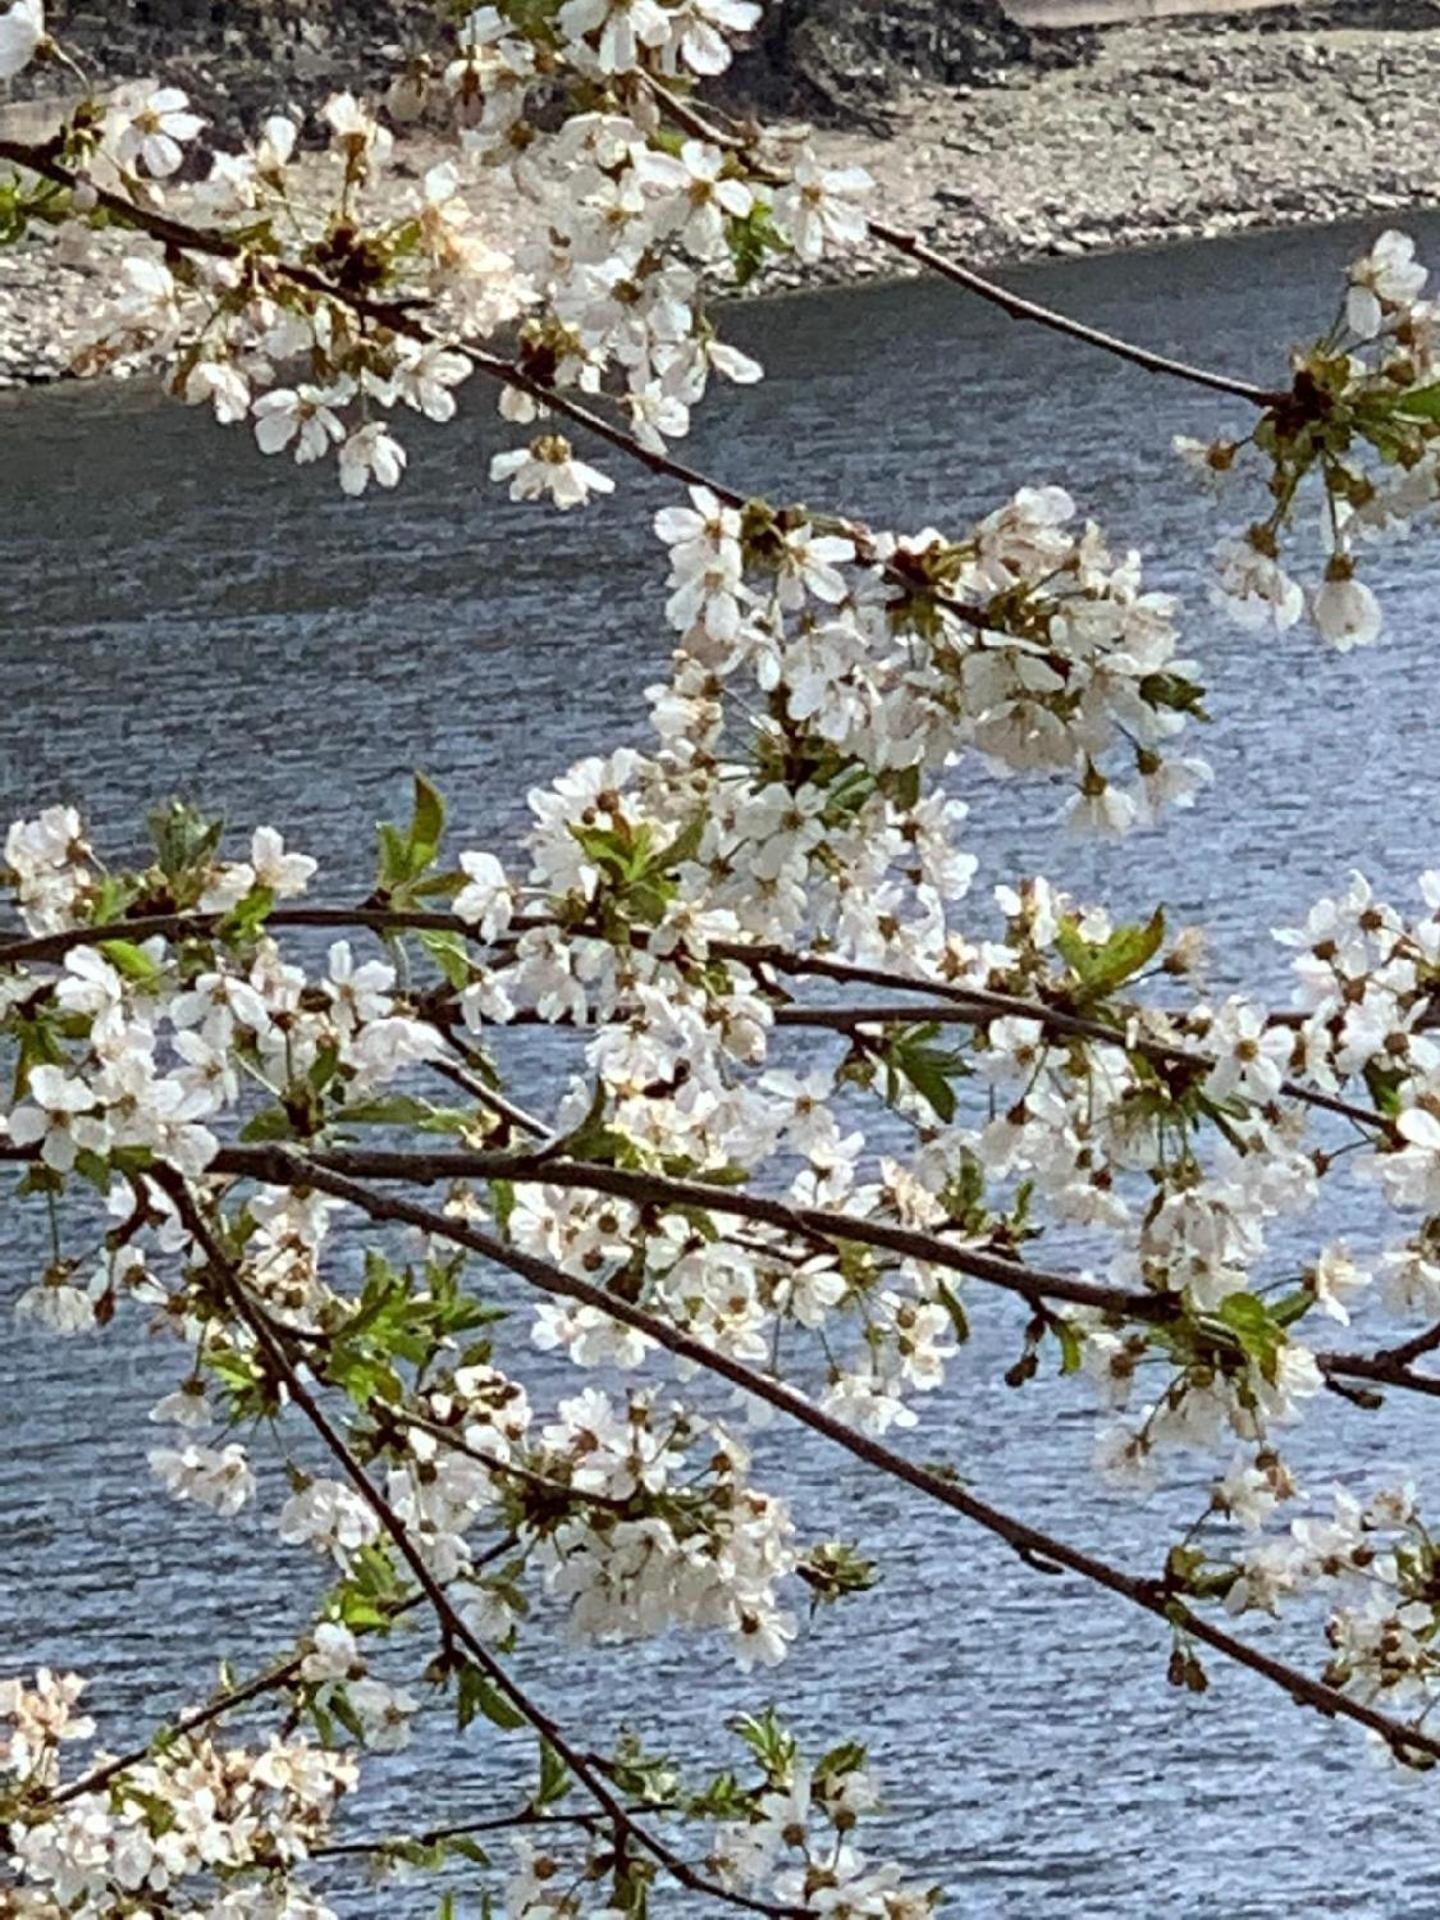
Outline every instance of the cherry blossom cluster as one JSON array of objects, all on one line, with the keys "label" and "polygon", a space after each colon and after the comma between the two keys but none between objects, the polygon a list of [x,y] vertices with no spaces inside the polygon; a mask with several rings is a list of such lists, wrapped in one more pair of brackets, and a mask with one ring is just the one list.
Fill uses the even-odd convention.
[{"label": "cherry blossom cluster", "polygon": [[[1375,643],[1382,635],[1382,609],[1372,589],[1358,577],[1358,551],[1385,538],[1403,537],[1431,517],[1440,497],[1440,363],[1436,363],[1440,306],[1423,294],[1428,277],[1409,235],[1389,230],[1349,270],[1346,298],[1327,335],[1294,355],[1292,390],[1274,400],[1247,437],[1206,442],[1181,437],[1175,448],[1200,474],[1217,483],[1234,472],[1251,471],[1265,483],[1266,510],[1240,533],[1223,541],[1217,552],[1217,598],[1247,629],[1285,631],[1307,615],[1323,641],[1341,652]],[[1303,500],[1318,493],[1327,559],[1321,580],[1308,589],[1287,570],[1283,550]]]},{"label": "cherry blossom cluster", "polygon": [[0,1815],[7,1817],[13,1861],[24,1885],[12,1910],[27,1917],[145,1912],[152,1902],[175,1914],[240,1916],[324,1914],[328,1908],[275,1891],[292,1865],[307,1858],[328,1836],[338,1805],[359,1778],[354,1759],[301,1736],[273,1735],[262,1747],[221,1746],[202,1734],[179,1739],[157,1756],[134,1761],[116,1778],[99,1781],[107,1756],[90,1755],[98,1784],[88,1789],[86,1775],[63,1779],[61,1761],[71,1743],[92,1740],[96,1722],[77,1708],[84,1681],[42,1669],[31,1680],[0,1683]]},{"label": "cherry blossom cluster", "polygon": [[[173,392],[227,424],[248,421],[262,450],[308,464],[334,453],[346,492],[397,485],[408,459],[392,417],[403,408],[448,421],[483,340],[503,323],[520,322],[520,384],[501,394],[501,413],[523,424],[542,420],[544,388],[612,396],[646,447],[683,435],[713,373],[744,382],[760,377],[756,363],[721,341],[705,310],[706,292],[752,274],[768,253],[792,251],[808,261],[864,235],[864,173],[820,166],[802,137],[752,168],[723,145],[670,138],[655,85],[688,85],[725,70],[735,43],[761,16],[755,0],[645,0],[641,6],[480,6],[459,23],[449,59],[414,63],[379,104],[338,93],[323,106],[329,172],[309,166],[296,120],[273,114],[241,151],[207,150],[202,184],[176,186],[183,165],[203,148],[206,123],[179,89],[131,90],[75,110],[56,146],[78,181],[65,210],[44,204],[47,224],[69,217],[58,242],[83,259],[116,208],[135,207],[149,222],[111,269],[119,291],[74,355],[80,372],[168,364]],[[526,446],[496,457],[492,472],[518,499],[546,495],[565,508],[614,486],[549,426]],[[456,158],[431,167],[397,208],[397,182],[377,192],[394,152],[394,126],[441,110],[457,131]],[[482,174],[528,215],[513,253],[491,243],[465,195]],[[6,14],[0,73],[15,74],[38,52],[62,57],[29,0]],[[203,228],[208,241],[192,253],[167,246],[163,221],[172,206]]]},{"label": "cherry blossom cluster", "polygon": [[[817,770],[798,798],[812,840],[821,836],[826,787],[903,795],[971,747],[998,771],[1067,775],[1078,789],[1069,812],[1076,825],[1121,834],[1171,804],[1187,805],[1210,772],[1198,758],[1164,754],[1202,698],[1190,664],[1179,657],[1172,600],[1144,589],[1139,555],[1113,556],[1095,524],[1074,525],[1075,505],[1062,488],[1026,489],[965,534],[948,538],[934,528],[904,539],[852,525],[824,532],[796,512],[775,515],[761,503],[730,509],[704,488],[693,488],[690,507],[663,511],[656,525],[671,554],[669,619],[682,638],[673,679],[655,698],[655,722],[666,740],[716,738],[721,688],[751,681],[769,704],[757,755],[762,770],[798,761]],[[939,851],[948,824],[964,816],[937,794],[907,820],[858,805],[856,825],[873,849],[898,830],[914,849],[926,882],[947,899],[970,876],[974,863]],[[1101,766],[1118,751],[1133,771],[1129,787],[1107,777]]]}]

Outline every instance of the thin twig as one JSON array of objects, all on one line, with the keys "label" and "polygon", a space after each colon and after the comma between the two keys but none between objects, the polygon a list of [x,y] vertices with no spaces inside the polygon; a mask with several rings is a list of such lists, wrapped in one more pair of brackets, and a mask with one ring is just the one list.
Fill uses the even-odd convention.
[{"label": "thin twig", "polygon": [[559,1499],[580,1505],[592,1505],[614,1513],[629,1513],[632,1503],[621,1497],[575,1487],[471,1445],[459,1431],[441,1422],[386,1402],[373,1404],[374,1415],[379,1420],[403,1424],[428,1434],[439,1443],[487,1468],[495,1476],[512,1479],[552,1499]]},{"label": "thin twig", "polygon": [[151,1742],[108,1761],[46,1796],[39,1804],[41,1811],[61,1807],[89,1793],[99,1792],[124,1773],[156,1757],[156,1739],[179,1739],[210,1724],[236,1707],[290,1684],[299,1677],[305,1656],[296,1655],[242,1684],[219,1693],[209,1704],[161,1727]]},{"label": "thin twig", "polygon": [[[1013,320],[1032,323],[1102,351],[1143,370],[1234,397],[1266,410],[1283,404],[1289,396],[1228,375],[1152,351],[1014,293],[908,231],[883,219],[869,218],[865,228],[872,239],[998,308]],[[779,187],[787,183],[787,175],[754,159],[755,140],[743,133],[727,132],[688,99],[648,75],[646,89],[679,126],[696,137],[745,156],[754,176]]]},{"label": "thin twig", "polygon": [[1167,377],[1245,401],[1264,411],[1284,404],[1289,394],[1272,390],[1147,349],[1016,294],[938,250],[913,234],[883,221],[868,221],[868,232],[892,250],[925,267],[1001,310],[1012,320],[1028,322],[1093,347],[1152,374]]},{"label": "thin twig", "polygon": [[[589,1813],[548,1813],[532,1806],[513,1814],[435,1828],[419,1834],[336,1842],[310,1849],[306,1857],[311,1860],[351,1856],[365,1856],[395,1852],[410,1847],[430,1848],[449,1840],[516,1829],[563,1826],[577,1826],[592,1829],[605,1825],[603,1817]],[[632,1810],[638,1813],[662,1809],[642,1808]]]},{"label": "thin twig", "polygon": [[[179,1739],[211,1723],[238,1706],[287,1685],[300,1676],[306,1655],[298,1654],[262,1672],[252,1680],[221,1692],[209,1704],[160,1727],[148,1745],[136,1748],[109,1761],[46,1796],[39,1804],[42,1810],[62,1806],[89,1793],[98,1792],[122,1774],[156,1757],[157,1741]],[[418,1605],[418,1598],[399,1603],[394,1610],[394,1617],[398,1619]]]},{"label": "thin twig", "polygon": [[1329,1381],[1356,1379],[1373,1382],[1377,1385],[1431,1397],[1440,1397],[1440,1378],[1419,1373],[1392,1353],[1383,1351],[1373,1354],[1326,1352],[1316,1354],[1316,1361]]}]

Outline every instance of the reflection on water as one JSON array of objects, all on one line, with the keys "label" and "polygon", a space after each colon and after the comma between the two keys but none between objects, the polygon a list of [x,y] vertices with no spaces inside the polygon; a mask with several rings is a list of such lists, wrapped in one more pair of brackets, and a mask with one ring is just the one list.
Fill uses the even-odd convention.
[{"label": "reflection on water", "polygon": [[[145,805],[178,791],[247,822],[271,820],[324,860],[335,898],[365,884],[369,823],[402,807],[411,768],[438,779],[467,843],[514,834],[527,786],[575,755],[642,732],[642,694],[668,650],[654,610],[664,565],[643,513],[669,496],[650,480],[581,517],[514,509],[482,484],[496,432],[474,391],[469,425],[420,435],[403,490],[356,506],[325,477],[262,461],[245,438],[136,390],[90,389],[0,401],[0,610],[9,696],[0,714],[0,790],[7,815],[64,796],[84,803],[101,844],[130,846]],[[748,489],[842,504],[885,525],[953,524],[1023,483],[1058,480],[1189,603],[1191,647],[1210,686],[1217,789],[1203,809],[1122,852],[1052,838],[1056,795],[1042,787],[976,786],[974,840],[991,881],[1043,868],[1079,894],[1204,919],[1219,930],[1215,975],[1281,982],[1266,934],[1359,864],[1397,892],[1438,855],[1428,713],[1432,546],[1388,551],[1375,564],[1393,635],[1372,657],[1324,655],[1308,636],[1238,637],[1208,611],[1202,561],[1219,521],[1167,452],[1170,435],[1236,424],[1225,402],[1145,378],[929,286],[790,300],[737,313],[731,330],[770,365],[763,388],[718,394],[692,449],[698,464]],[[1164,1687],[1162,1630],[1066,1580],[1041,1580],[997,1547],[859,1469],[786,1442],[806,1524],[861,1542],[888,1570],[880,1589],[819,1622],[776,1688],[816,1736],[864,1730],[886,1780],[905,1857],[947,1879],[964,1915],[1277,1916],[1316,1910],[1421,1920],[1440,1900],[1431,1790],[1397,1794],[1350,1737],[1289,1711],[1251,1677],[1223,1675],[1200,1706]],[[0,1351],[0,1603],[6,1672],[50,1658],[94,1674],[97,1712],[115,1733],[204,1690],[218,1648],[252,1671],[296,1620],[295,1571],[254,1519],[237,1531],[171,1505],[145,1482],[146,1411],[170,1365],[132,1326],[66,1346],[5,1325]],[[1270,239],[1043,271],[1044,296],[1162,348],[1263,377],[1290,336],[1323,324],[1352,233]],[[1156,1516],[1089,1493],[1090,1418],[1051,1391],[1016,1396],[998,1382],[1016,1333],[1003,1304],[982,1301],[972,1353],[914,1444],[955,1460],[994,1496],[1141,1563]],[[652,1746],[707,1741],[742,1689],[716,1646],[524,1654],[524,1674],[563,1718],[598,1729],[630,1713]],[[474,1737],[392,1761],[370,1823],[461,1818],[500,1804],[513,1761]],[[1340,1408],[1324,1410],[1325,1446],[1431,1454],[1423,1419],[1398,1409],[1383,1431]],[[0,1310],[28,1269],[29,1223],[0,1276]],[[385,1912],[426,1911],[415,1889],[386,1900]]]}]

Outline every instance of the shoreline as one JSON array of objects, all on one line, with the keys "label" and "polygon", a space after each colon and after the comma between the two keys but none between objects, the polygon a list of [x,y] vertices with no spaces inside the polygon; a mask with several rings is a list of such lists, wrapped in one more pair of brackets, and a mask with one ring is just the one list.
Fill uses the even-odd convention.
[{"label": "shoreline", "polygon": [[[1407,212],[1440,207],[1440,154],[1429,104],[1440,80],[1440,28],[1249,28],[1182,19],[1108,29],[1093,60],[1077,67],[1042,70],[1008,69],[1000,84],[964,90],[916,86],[894,104],[889,133],[821,128],[815,142],[826,165],[865,165],[876,178],[886,218],[982,270],[1137,250],[1239,234],[1365,221],[1401,225]],[[96,275],[63,262],[47,239],[0,252],[0,386],[29,388],[68,378],[66,337],[75,338],[94,304]],[[810,270],[785,259],[771,264],[740,297],[911,279],[916,273],[877,242]],[[437,137],[420,135],[396,143],[400,179],[422,172],[444,150]],[[505,245],[507,208],[481,191],[474,204],[498,244]]]},{"label": "shoreline", "polygon": [[[1108,29],[1091,62],[1058,70],[1013,73],[1006,85],[959,93],[917,88],[898,105],[894,139],[834,132],[822,137],[838,162],[867,164],[879,182],[888,219],[983,270],[1261,232],[1374,220],[1379,225],[1402,223],[1406,213],[1440,208],[1440,158],[1430,105],[1440,78],[1440,26],[1408,29],[1223,27],[1190,19]],[[893,256],[879,249],[854,261],[846,274],[797,275],[785,264],[767,274],[763,287],[896,276]]]}]

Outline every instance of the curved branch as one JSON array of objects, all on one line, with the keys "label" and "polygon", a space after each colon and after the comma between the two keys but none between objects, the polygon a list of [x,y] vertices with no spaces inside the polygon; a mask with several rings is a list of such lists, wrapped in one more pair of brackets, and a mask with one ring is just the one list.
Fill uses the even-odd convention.
[{"label": "curved branch", "polygon": [[268,1318],[249,1295],[234,1264],[211,1231],[183,1177],[169,1168],[155,1170],[152,1176],[168,1195],[230,1306],[250,1332],[267,1363],[395,1547],[426,1598],[448,1641],[459,1645],[523,1719],[550,1746],[603,1811],[614,1831],[645,1851],[684,1888],[774,1920],[809,1920],[809,1909],[756,1901],[709,1880],[634,1818],[603,1777],[467,1625],[417,1549],[406,1526],[360,1464],[300,1376]]},{"label": "curved branch", "polygon": [[872,218],[868,223],[868,233],[891,249],[986,301],[1015,321],[1028,322],[1093,347],[1149,373],[1170,378],[1246,401],[1264,411],[1284,404],[1289,394],[1272,390],[1147,349],[1012,292],[929,245],[913,233]]},{"label": "curved branch", "polygon": [[[809,977],[927,995],[979,1016],[973,1023],[982,1025],[990,1016],[1032,1019],[1052,1031],[1098,1041],[1161,1063],[1178,1062],[1208,1071],[1216,1062],[1201,1049],[1157,1040],[1040,1000],[877,969],[816,953],[792,952],[769,943],[714,941],[707,948],[716,959],[793,977]],[[223,924],[224,915],[193,912],[145,915],[0,943],[0,968],[59,961],[76,948],[117,940],[142,941],[155,935],[171,940],[209,937]],[[267,915],[266,927],[339,929],[363,927],[381,934],[394,931],[442,931],[482,945],[476,927],[449,911],[363,906],[352,907],[276,907]],[[908,1008],[776,1009],[777,1025],[833,1026],[838,1030],[872,1022],[939,1018],[972,1024],[966,1013],[944,1016],[922,1007]],[[1385,1115],[1289,1077],[1279,1087],[1284,1096],[1393,1136],[1395,1126]],[[511,932],[534,931],[557,924],[549,914],[517,914]],[[637,944],[644,944],[644,929],[631,930]],[[1271,1016],[1277,1023],[1289,1021],[1290,1015]]]},{"label": "curved branch", "polygon": [[[0,968],[61,961],[75,949],[116,940],[140,943],[155,936],[174,941],[209,938],[222,926],[226,915],[195,910],[169,913],[148,913],[92,925],[69,927],[53,933],[13,939],[0,944]],[[267,916],[266,926],[330,929],[365,928],[380,933],[400,930],[453,932],[475,937],[475,929],[449,911],[401,910],[361,905],[353,907],[274,907]]]},{"label": "curved branch", "polygon": [[420,1154],[401,1151],[354,1149],[302,1151],[266,1146],[223,1148],[212,1163],[214,1173],[292,1183],[320,1170],[355,1178],[424,1184],[496,1179],[604,1194],[642,1206],[688,1207],[764,1224],[812,1242],[864,1245],[969,1276],[1016,1294],[1033,1305],[1048,1298],[1131,1319],[1160,1322],[1173,1318],[1179,1307],[1174,1297],[1118,1288],[1032,1268],[1004,1256],[956,1245],[929,1233],[851,1216],[838,1210],[804,1206],[731,1187],[579,1161],[510,1152]]},{"label": "curved branch", "polygon": [[[202,227],[153,210],[81,176],[58,159],[50,145],[0,138],[0,161],[8,161],[72,190],[83,184],[94,196],[96,205],[133,230],[139,231],[171,248],[229,261],[247,257],[245,243],[220,229]],[[447,341],[489,379],[517,389],[613,446],[654,473],[688,486],[706,486],[729,506],[744,506],[744,496],[643,443],[601,414],[557,388],[533,378],[524,368],[469,340]],[[427,345],[445,338],[418,319],[411,302],[379,300],[339,286],[315,270],[297,262],[275,259],[266,263],[270,271],[301,290],[332,301],[381,326]]]},{"label": "curved branch", "polygon": [[645,1334],[661,1347],[727,1381],[811,1429],[842,1450],[984,1528],[1030,1563],[1044,1562],[1073,1573],[1127,1601],[1274,1684],[1301,1706],[1355,1723],[1382,1738],[1397,1754],[1416,1753],[1440,1760],[1440,1735],[1407,1724],[1269,1655],[1198,1614],[1166,1583],[1133,1575],[1008,1514],[948,1478],[914,1462],[821,1409],[791,1387],[753,1369],[601,1287],[576,1278],[548,1262],[523,1253],[476,1228],[320,1168],[311,1168],[300,1155],[291,1158],[291,1180],[327,1191],[378,1221],[406,1225],[470,1250],[505,1267],[545,1294],[577,1300]]},{"label": "curved branch", "polygon": [[[336,1192],[330,1181],[378,1180],[423,1185],[497,1179],[609,1195],[635,1205],[691,1208],[764,1225],[814,1244],[867,1246],[961,1274],[1015,1295],[1033,1307],[1051,1300],[1146,1324],[1166,1324],[1181,1311],[1176,1296],[1120,1288],[1040,1268],[982,1249],[961,1247],[932,1234],[700,1180],[513,1151],[416,1153],[403,1150],[348,1148],[308,1150],[265,1144],[222,1146],[208,1170],[214,1174],[281,1185],[309,1185]],[[1354,1379],[1440,1398],[1440,1379],[1417,1372],[1411,1362],[1440,1346],[1440,1325],[1401,1345],[1375,1352],[1318,1351],[1314,1358],[1328,1380]],[[444,1425],[388,1407],[386,1412],[428,1432],[495,1471],[570,1497],[623,1508],[624,1503],[587,1495],[473,1449]],[[0,1163],[34,1164],[38,1149],[0,1146]]]},{"label": "curved branch", "polygon": [[[1147,349],[1016,294],[921,240],[917,235],[881,219],[868,218],[865,229],[871,238],[998,308],[1013,320],[1028,322],[1100,350],[1152,374],[1166,376],[1268,409],[1284,403],[1288,395]],[[746,156],[755,176],[773,185],[787,185],[787,176],[774,168],[754,164],[754,140],[743,133],[730,133],[672,89],[648,74],[645,78],[645,88],[680,128],[705,141]]]},{"label": "curved branch", "polygon": [[[305,1655],[296,1655],[256,1676],[250,1681],[221,1692],[210,1703],[161,1727],[160,1733],[177,1739],[216,1721],[232,1709],[285,1686],[299,1678]],[[132,1768],[155,1758],[154,1736],[150,1743],[113,1758],[46,1796],[38,1803],[41,1810],[59,1808],[87,1794],[100,1791]]]},{"label": "curved branch", "polygon": [[[1174,1296],[1124,1290],[1040,1269],[998,1255],[956,1247],[934,1235],[854,1218],[837,1210],[806,1207],[711,1183],[588,1163],[510,1155],[423,1154],[354,1150],[306,1154],[302,1163],[357,1178],[417,1183],[496,1178],[613,1195],[637,1205],[685,1206],[758,1222],[802,1237],[871,1246],[961,1273],[1015,1294],[1033,1304],[1055,1299],[1128,1319],[1162,1324],[1179,1313]],[[1327,1379],[1357,1379],[1440,1398],[1440,1379],[1414,1371],[1413,1360],[1440,1346],[1440,1325],[1399,1346],[1374,1353],[1318,1352],[1314,1358]],[[215,1170],[243,1176],[269,1148],[222,1150]],[[293,1169],[298,1156],[276,1149]],[[278,1167],[272,1165],[259,1177],[272,1178]]]},{"label": "curved branch", "polygon": [[[725,505],[738,509],[746,505],[746,495],[652,446],[558,386],[534,378],[520,363],[500,357],[476,341],[439,334],[417,317],[415,300],[378,299],[338,285],[309,266],[276,257],[264,262],[266,272],[306,292],[336,302],[362,318],[423,344],[446,344],[465,355],[478,372],[502,385],[516,388],[654,473],[690,488],[706,488]],[[1170,361],[1011,295],[956,264],[946,262],[951,277],[1001,304],[1015,317],[1029,318],[1107,349],[1153,371],[1167,371],[1271,406],[1286,398]],[[85,182],[99,206],[118,220],[170,247],[233,260],[249,257],[244,242],[221,230],[201,227],[152,210],[95,183]],[[56,158],[53,144],[0,139],[0,156],[71,190],[82,184],[79,174]],[[954,617],[979,630],[996,631],[982,609],[942,592],[927,596]],[[826,521],[867,546],[869,529],[846,515],[825,515]],[[913,252],[922,243],[870,224],[876,236]],[[881,569],[909,599],[915,582],[888,562]],[[944,260],[935,254],[929,264]]]},{"label": "curved branch", "polygon": [[[299,1653],[257,1675],[254,1679],[220,1692],[209,1704],[160,1727],[147,1745],[129,1750],[48,1794],[37,1803],[40,1811],[61,1807],[85,1795],[99,1791],[136,1766],[155,1758],[157,1740],[163,1736],[174,1741],[218,1720],[234,1708],[287,1685],[300,1677],[306,1655]],[[419,1597],[396,1604],[393,1616],[398,1619],[415,1608]]]}]

